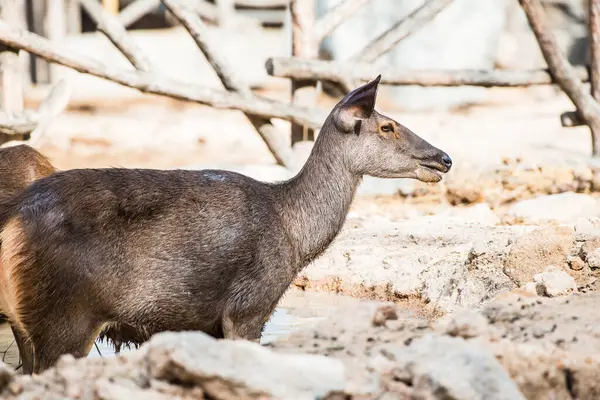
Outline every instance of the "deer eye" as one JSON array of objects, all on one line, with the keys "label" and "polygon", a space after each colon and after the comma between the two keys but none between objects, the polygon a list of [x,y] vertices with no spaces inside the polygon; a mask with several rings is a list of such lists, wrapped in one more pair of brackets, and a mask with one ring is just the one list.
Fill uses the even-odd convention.
[{"label": "deer eye", "polygon": [[392,124],[388,124],[384,125],[380,128],[382,132],[386,132],[386,133],[395,131],[392,125]]}]

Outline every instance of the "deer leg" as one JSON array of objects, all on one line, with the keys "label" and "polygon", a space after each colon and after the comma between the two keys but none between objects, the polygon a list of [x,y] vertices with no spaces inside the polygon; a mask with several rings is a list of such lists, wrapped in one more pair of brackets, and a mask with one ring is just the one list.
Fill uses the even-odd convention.
[{"label": "deer leg", "polygon": [[11,326],[12,331],[18,348],[22,364],[22,370],[24,374],[31,374],[33,371],[33,349],[31,344],[23,333],[19,330],[13,326]]},{"label": "deer leg", "polygon": [[254,317],[245,316],[242,314],[238,314],[233,310],[224,315],[222,324],[223,334],[223,338],[234,340],[243,339],[259,343],[266,320],[263,318],[258,316]]},{"label": "deer leg", "polygon": [[76,358],[86,357],[89,353],[101,328],[101,324],[84,321],[80,318],[65,318],[54,320],[50,319],[51,322],[40,329],[35,329],[30,331],[30,339],[33,346],[34,352],[33,373],[38,374],[42,372],[56,363],[61,355],[66,354],[70,354]]},{"label": "deer leg", "polygon": [[[274,285],[264,284],[258,281],[255,286],[241,293],[235,298],[229,301],[222,318],[222,323],[223,337],[226,339],[243,339],[256,342],[260,341],[265,326],[272,314],[280,298],[287,288],[287,285],[282,284],[278,287]],[[254,288],[261,287],[266,289],[258,292]]]}]

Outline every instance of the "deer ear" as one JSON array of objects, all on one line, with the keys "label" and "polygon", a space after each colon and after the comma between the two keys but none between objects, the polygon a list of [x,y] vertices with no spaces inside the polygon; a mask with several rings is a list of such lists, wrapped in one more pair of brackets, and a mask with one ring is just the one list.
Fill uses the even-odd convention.
[{"label": "deer ear", "polygon": [[348,93],[338,104],[334,113],[334,123],[337,129],[345,133],[349,133],[355,131],[358,126],[360,128],[359,121],[370,117],[374,110],[377,94],[377,89],[382,75],[378,75],[376,79]]}]

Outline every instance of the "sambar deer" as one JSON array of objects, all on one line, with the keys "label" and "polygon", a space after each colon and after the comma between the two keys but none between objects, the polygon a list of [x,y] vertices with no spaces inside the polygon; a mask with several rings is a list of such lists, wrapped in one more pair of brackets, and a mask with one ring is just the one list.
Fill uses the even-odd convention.
[{"label": "sambar deer", "polygon": [[[5,201],[10,197],[15,195],[37,180],[48,176],[58,171],[47,158],[35,149],[25,144],[0,148],[0,202]],[[142,342],[148,339],[148,334],[144,331],[123,323],[113,323],[106,325],[100,334],[100,339],[105,340],[114,347],[116,352],[120,352],[121,346],[131,344],[137,347]],[[24,348],[19,350],[23,359],[28,359],[29,348]],[[0,322],[5,322],[6,316],[0,312]],[[20,333],[13,328],[13,334],[17,337]],[[18,339],[18,346],[22,346],[24,340]]]},{"label": "sambar deer", "polygon": [[326,249],[341,229],[358,186],[364,175],[387,178],[415,178],[425,182],[438,182],[453,164],[449,156],[392,119],[374,110],[380,76],[350,92],[335,106],[325,121],[307,161],[299,173],[288,181],[273,183],[260,182],[238,173],[220,170],[83,169],[59,172],[35,182],[25,190],[0,205],[1,248],[0,257],[0,307],[20,334],[21,346],[31,346],[32,356],[24,365],[24,371],[38,373],[53,365],[61,354],[69,353],[76,357],[86,356],[100,330],[108,324],[126,323],[149,335],[163,331],[199,330],[218,338],[258,340],[277,303],[298,273]]}]

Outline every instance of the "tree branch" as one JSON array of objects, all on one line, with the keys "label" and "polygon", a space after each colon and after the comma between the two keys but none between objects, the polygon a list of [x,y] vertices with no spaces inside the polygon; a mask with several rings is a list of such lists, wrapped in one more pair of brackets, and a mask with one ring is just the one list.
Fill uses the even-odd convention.
[{"label": "tree branch", "polygon": [[[554,36],[549,29],[542,5],[539,0],[520,0],[520,3],[526,15],[530,26],[539,43],[540,49],[547,63],[552,74],[560,87],[568,96],[575,105],[580,116],[592,130],[592,136],[596,132],[600,132],[600,106],[589,93],[585,90],[574,69],[560,52]],[[594,138],[593,154],[597,156],[600,149],[596,148],[598,141]]]},{"label": "tree branch", "polygon": [[[320,60],[303,59],[293,58],[271,58],[267,60],[266,67],[268,74],[272,76],[296,79],[329,81],[344,84],[345,82],[360,81],[367,82],[379,74],[383,75],[380,83],[388,85],[446,86],[460,86],[464,85],[490,87],[522,87],[534,85],[544,85],[554,83],[551,74],[546,70],[526,70],[522,71],[500,70],[402,70],[392,67],[386,67],[380,68],[372,64],[361,63],[353,64]],[[578,78],[588,80],[588,73],[586,69],[578,66],[575,70]]]},{"label": "tree branch", "polygon": [[[239,93],[244,97],[248,97],[252,96],[252,92],[249,86],[241,81],[235,74],[226,61],[217,50],[217,46],[213,45],[209,39],[209,32],[207,28],[193,11],[185,8],[181,1],[173,0],[162,0],[163,3],[182,24],[192,37],[200,50],[205,56],[217,74],[222,83],[227,90]],[[292,155],[289,149],[281,140],[282,136],[272,124],[270,120],[259,116],[246,113],[247,117],[253,125],[279,164],[289,167],[293,165]]]},{"label": "tree branch", "polygon": [[0,20],[0,42],[16,48],[25,50],[49,61],[89,74],[105,79],[145,92],[199,103],[211,106],[215,108],[239,110],[250,114],[259,115],[269,118],[279,118],[316,128],[320,127],[326,116],[322,110],[299,107],[263,98],[255,95],[247,96],[212,89],[141,71],[130,71],[113,67],[109,67],[92,58],[81,55],[74,55],[72,51],[62,49],[38,35],[11,26]]},{"label": "tree branch", "polygon": [[388,52],[402,40],[417,31],[424,26],[454,0],[429,0],[405,18],[395,24],[388,30],[364,47],[361,51],[357,53],[353,60],[359,60],[365,62],[373,62],[383,55]]},{"label": "tree branch", "polygon": [[39,120],[39,116],[37,112],[25,110],[19,114],[10,116],[3,112],[0,112],[0,133],[13,136],[20,136],[22,137],[30,134],[37,126]]},{"label": "tree branch", "polygon": [[117,17],[120,23],[125,27],[127,27],[134,23],[144,16],[157,8],[160,4],[160,0],[135,0],[124,8],[121,11]]},{"label": "tree branch", "polygon": [[143,71],[148,71],[152,70],[150,61],[137,45],[135,44],[127,33],[125,28],[119,21],[117,17],[110,14],[95,0],[79,0],[80,3],[92,19],[96,22],[98,30],[105,34],[109,39],[130,62],[137,69]]},{"label": "tree branch", "polygon": [[26,110],[17,115],[10,116],[5,113],[0,113],[0,137],[2,146],[9,146],[13,143],[27,141],[27,144],[33,147],[37,145],[54,119],[67,107],[71,91],[67,80],[63,79],[54,84],[48,94],[42,101],[36,111]]},{"label": "tree branch", "polygon": [[235,5],[247,8],[267,9],[271,8],[281,8],[289,6],[290,0],[235,0]]},{"label": "tree branch", "polygon": [[66,79],[62,79],[55,84],[54,84],[48,94],[39,105],[37,111],[39,117],[37,126],[31,133],[31,138],[28,144],[34,147],[38,146],[54,119],[67,108],[72,90],[69,81]]},{"label": "tree branch", "polygon": [[315,30],[315,35],[318,42],[320,42],[328,36],[340,25],[370,0],[345,0],[332,7],[323,17],[316,21]]}]

